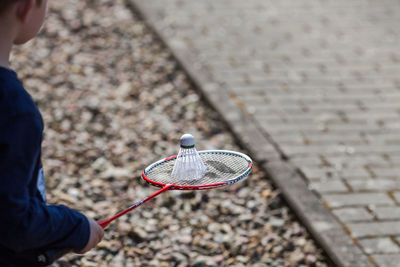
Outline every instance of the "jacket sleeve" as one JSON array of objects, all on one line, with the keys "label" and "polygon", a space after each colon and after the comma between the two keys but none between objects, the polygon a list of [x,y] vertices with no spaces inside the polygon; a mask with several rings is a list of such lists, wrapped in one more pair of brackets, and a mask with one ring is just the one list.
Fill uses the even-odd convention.
[{"label": "jacket sleeve", "polygon": [[46,247],[72,248],[79,251],[85,246],[89,238],[90,231],[87,219],[84,215],[63,205],[47,205],[36,195],[31,195],[30,185],[35,176],[35,168],[41,153],[42,130],[40,126],[39,119],[35,114],[24,114],[0,123],[0,210],[1,214],[0,221],[0,244],[16,252]]}]

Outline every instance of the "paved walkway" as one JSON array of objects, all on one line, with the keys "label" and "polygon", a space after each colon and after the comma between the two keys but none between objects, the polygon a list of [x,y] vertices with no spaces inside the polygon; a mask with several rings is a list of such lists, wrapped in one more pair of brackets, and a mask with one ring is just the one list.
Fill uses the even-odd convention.
[{"label": "paved walkway", "polygon": [[400,2],[392,0],[297,0],[268,1],[264,0],[200,0],[129,0],[145,17],[169,47],[210,101],[223,115],[233,130],[248,148],[259,165],[263,166],[282,190],[289,203],[338,266],[399,266],[400,258],[400,75]]}]

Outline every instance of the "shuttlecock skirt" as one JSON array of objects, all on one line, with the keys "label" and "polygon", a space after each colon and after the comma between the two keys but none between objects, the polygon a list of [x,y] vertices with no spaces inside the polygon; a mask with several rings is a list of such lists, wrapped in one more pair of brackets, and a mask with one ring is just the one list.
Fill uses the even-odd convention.
[{"label": "shuttlecock skirt", "polygon": [[172,177],[179,180],[195,180],[200,179],[204,176],[206,172],[206,168],[196,149],[194,147],[190,148],[181,148],[177,156],[176,161],[174,165],[172,173]]}]

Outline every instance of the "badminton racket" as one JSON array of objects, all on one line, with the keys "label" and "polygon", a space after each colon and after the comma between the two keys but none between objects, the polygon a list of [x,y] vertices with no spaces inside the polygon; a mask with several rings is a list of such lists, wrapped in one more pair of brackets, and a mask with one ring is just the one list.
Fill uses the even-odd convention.
[{"label": "badminton racket", "polygon": [[235,183],[247,177],[251,172],[253,164],[252,160],[247,155],[238,152],[223,150],[207,150],[198,152],[206,167],[206,172],[204,176],[198,179],[192,180],[188,180],[173,178],[171,175],[177,156],[170,157],[157,161],[146,168],[142,174],[142,178],[149,184],[161,188],[156,192],[142,200],[134,204],[110,218],[98,222],[101,227],[105,228],[111,222],[160,194],[169,190],[200,190],[211,189],[221,187]]},{"label": "badminton racket", "polygon": [[[177,159],[177,155],[160,160],[148,166],[142,174],[142,179],[149,184],[160,188],[159,190],[142,200],[121,211],[110,218],[98,221],[98,224],[104,229],[113,221],[160,194],[170,190],[202,190],[218,188],[232,184],[244,179],[249,175],[253,167],[253,163],[250,157],[242,153],[225,150],[207,150],[198,152],[206,167],[206,172],[204,176],[200,178],[187,180],[174,178],[171,175],[175,162]],[[68,249],[53,249],[37,255],[37,259],[48,265],[72,250]]]}]

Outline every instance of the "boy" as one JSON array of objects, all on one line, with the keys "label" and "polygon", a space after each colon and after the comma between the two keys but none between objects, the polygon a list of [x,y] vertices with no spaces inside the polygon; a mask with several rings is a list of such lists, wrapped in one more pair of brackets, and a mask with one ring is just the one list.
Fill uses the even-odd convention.
[{"label": "boy", "polygon": [[65,206],[59,205],[46,205],[44,182],[40,158],[43,126],[42,118],[34,103],[17,77],[16,73],[9,69],[9,58],[12,45],[25,43],[34,37],[40,29],[43,23],[46,11],[47,0],[0,0],[0,215],[0,266],[33,266],[25,260],[32,251],[44,251],[50,249],[70,249],[78,253],[84,253],[96,246],[102,238],[104,233],[102,228],[93,220]]}]

